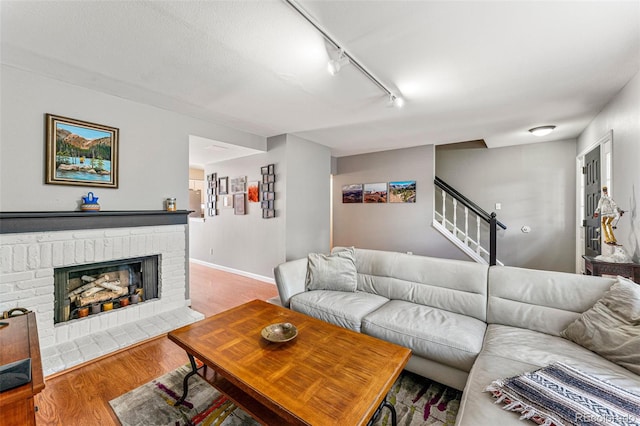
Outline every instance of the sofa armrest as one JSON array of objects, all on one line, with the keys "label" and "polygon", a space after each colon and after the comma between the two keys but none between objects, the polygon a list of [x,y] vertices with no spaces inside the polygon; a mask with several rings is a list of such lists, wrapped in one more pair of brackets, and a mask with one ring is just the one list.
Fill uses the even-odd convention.
[{"label": "sofa armrest", "polygon": [[307,269],[307,258],[303,258],[297,260],[289,261],[281,264],[274,268],[274,275],[280,298],[282,305],[288,308],[290,304],[290,298],[294,295],[305,291],[305,284]]}]

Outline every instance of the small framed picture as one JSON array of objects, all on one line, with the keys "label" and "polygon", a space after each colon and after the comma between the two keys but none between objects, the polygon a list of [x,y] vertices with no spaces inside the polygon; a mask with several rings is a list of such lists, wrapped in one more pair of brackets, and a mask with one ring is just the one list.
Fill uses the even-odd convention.
[{"label": "small framed picture", "polygon": [[208,204],[208,208],[211,209],[215,208],[215,203],[213,202],[209,202]]},{"label": "small framed picture", "polygon": [[217,214],[217,210],[215,209],[209,209],[209,216],[216,216]]},{"label": "small framed picture", "polygon": [[267,175],[267,182],[270,183],[275,182],[275,175],[269,174],[271,175]]},{"label": "small framed picture", "polygon": [[275,196],[275,193],[271,192],[263,192],[263,196],[262,199],[265,200],[274,200]]},{"label": "small framed picture", "polygon": [[265,218],[274,218],[275,216],[275,210],[271,209],[266,209],[262,210],[262,217]]},{"label": "small framed picture", "polygon": [[218,181],[218,194],[221,195],[226,195],[228,192],[228,177],[220,177]]},{"label": "small framed picture", "polygon": [[261,167],[261,175],[265,175],[268,174],[268,166],[265,166]]},{"label": "small framed picture", "polygon": [[274,169],[274,164],[270,164],[269,166],[268,164],[268,173],[269,175],[273,175],[275,174]]},{"label": "small framed picture", "polygon": [[243,193],[238,193],[234,194],[234,214],[239,215],[244,215],[245,213],[245,194]]},{"label": "small framed picture", "polygon": [[260,186],[260,191],[263,192],[267,192],[269,187],[270,186],[266,183],[261,183]]},{"label": "small framed picture", "polygon": [[268,184],[267,185],[267,189],[268,187],[267,191],[270,192],[275,192],[274,189],[274,183],[272,182]]},{"label": "small framed picture", "polygon": [[208,183],[209,188],[216,188],[217,186],[217,181],[215,180],[209,180]]}]

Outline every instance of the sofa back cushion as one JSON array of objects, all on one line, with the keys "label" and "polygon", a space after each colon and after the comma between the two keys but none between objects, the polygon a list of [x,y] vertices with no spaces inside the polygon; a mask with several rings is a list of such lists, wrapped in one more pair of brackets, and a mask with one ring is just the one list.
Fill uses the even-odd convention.
[{"label": "sofa back cushion", "polygon": [[392,252],[364,249],[356,249],[357,290],[380,295],[389,299],[402,300],[442,309],[456,313],[470,316],[482,321],[486,321],[487,276],[488,266],[472,262],[435,258]]},{"label": "sofa back cushion", "polygon": [[560,272],[544,271],[513,267],[492,266],[489,271],[489,288],[487,322],[529,329],[557,336],[572,322],[596,303],[616,280],[612,278],[597,277]]}]

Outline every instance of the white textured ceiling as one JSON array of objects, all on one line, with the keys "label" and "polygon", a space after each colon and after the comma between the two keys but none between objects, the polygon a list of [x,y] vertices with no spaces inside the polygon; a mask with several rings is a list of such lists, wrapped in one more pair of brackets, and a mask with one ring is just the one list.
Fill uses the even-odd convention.
[{"label": "white textured ceiling", "polygon": [[[326,71],[327,60],[336,53],[313,27],[281,0],[191,1],[1,1],[2,63],[140,102],[172,110],[267,137],[287,132],[329,146],[336,156],[428,144],[440,144],[482,139],[491,147],[574,138],[640,68],[640,1],[355,1],[302,1],[298,2],[322,27],[381,81],[407,98],[404,109],[389,107],[385,94],[351,65],[332,78]],[[544,124],[556,124],[557,130],[545,138],[536,138],[525,130]]]}]

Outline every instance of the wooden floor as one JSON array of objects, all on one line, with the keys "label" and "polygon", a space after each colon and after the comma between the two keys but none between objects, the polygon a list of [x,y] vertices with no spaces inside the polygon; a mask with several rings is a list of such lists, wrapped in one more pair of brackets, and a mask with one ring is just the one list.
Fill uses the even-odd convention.
[{"label": "wooden floor", "polygon": [[[186,354],[164,336],[132,348],[46,380],[46,386],[43,392],[36,396],[36,404],[39,410],[36,415],[37,425],[118,425],[119,423],[108,402],[121,395],[188,362]],[[254,299],[265,300],[277,295],[276,287],[271,284],[191,263],[190,270],[190,297],[193,309],[209,316]]]}]

